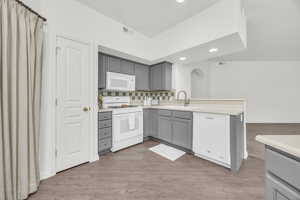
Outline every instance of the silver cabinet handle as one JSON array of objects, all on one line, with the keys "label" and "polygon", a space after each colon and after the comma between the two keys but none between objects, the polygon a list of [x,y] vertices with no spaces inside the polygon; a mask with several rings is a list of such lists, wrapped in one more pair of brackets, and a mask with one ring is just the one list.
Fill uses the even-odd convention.
[{"label": "silver cabinet handle", "polygon": [[210,120],[214,120],[214,118],[212,117],[206,117],[206,119]]}]

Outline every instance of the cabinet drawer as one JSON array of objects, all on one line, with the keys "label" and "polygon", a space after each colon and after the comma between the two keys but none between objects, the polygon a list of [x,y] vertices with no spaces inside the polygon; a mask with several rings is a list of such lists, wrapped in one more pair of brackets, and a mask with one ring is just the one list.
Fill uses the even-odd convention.
[{"label": "cabinet drawer", "polygon": [[192,112],[178,111],[173,111],[173,116],[177,118],[188,119],[192,119]]},{"label": "cabinet drawer", "polygon": [[112,113],[110,112],[104,112],[102,113],[98,113],[98,119],[99,121],[112,119]]},{"label": "cabinet drawer", "polygon": [[98,146],[99,144],[98,148],[99,152],[110,149],[112,147],[112,143],[111,138],[106,138],[108,139],[99,140],[99,142]]},{"label": "cabinet drawer", "polygon": [[108,128],[99,129],[99,139],[104,139],[105,138],[112,137],[112,128],[110,127]]},{"label": "cabinet drawer", "polygon": [[98,123],[98,127],[99,129],[111,127],[112,125],[112,120],[106,120],[102,121],[99,121]]},{"label": "cabinet drawer", "polygon": [[298,200],[300,199],[300,195],[299,191],[296,190],[287,184],[283,182],[279,179],[269,174],[267,174],[266,177],[266,200]]},{"label": "cabinet drawer", "polygon": [[297,161],[291,158],[285,156],[272,150],[268,149],[266,149],[266,170],[272,173],[288,183],[293,186],[299,190],[300,190],[300,162]]},{"label": "cabinet drawer", "polygon": [[172,115],[172,111],[168,110],[159,110],[158,113],[160,116],[164,116],[171,117]]}]

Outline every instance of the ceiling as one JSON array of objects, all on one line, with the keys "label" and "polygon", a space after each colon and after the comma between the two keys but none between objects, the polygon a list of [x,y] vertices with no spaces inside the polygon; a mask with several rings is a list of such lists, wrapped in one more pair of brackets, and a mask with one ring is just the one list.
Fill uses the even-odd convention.
[{"label": "ceiling", "polygon": [[185,2],[180,4],[175,1],[177,0],[109,0],[76,0],[78,1],[119,22],[126,25],[143,34],[149,37],[153,37],[158,34],[179,23],[187,19],[209,7],[215,3],[220,0],[185,0]]},{"label": "ceiling", "polygon": [[247,50],[217,59],[215,60],[225,60],[229,61],[242,60],[246,61],[253,60],[276,60],[280,61],[291,60],[300,60],[300,0],[244,0],[247,19],[248,31],[248,46]]}]

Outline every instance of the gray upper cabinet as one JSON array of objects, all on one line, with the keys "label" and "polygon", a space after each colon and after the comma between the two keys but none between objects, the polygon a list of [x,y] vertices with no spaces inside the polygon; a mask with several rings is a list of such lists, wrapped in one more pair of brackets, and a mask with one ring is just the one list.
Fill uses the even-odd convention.
[{"label": "gray upper cabinet", "polygon": [[111,72],[120,73],[121,73],[121,59],[115,57],[109,56],[108,61],[108,67],[107,71]]},{"label": "gray upper cabinet", "polygon": [[153,90],[163,90],[161,89],[162,87],[162,64],[160,64],[158,65],[152,66],[150,69],[150,89]]},{"label": "gray upper cabinet", "polygon": [[141,64],[137,64],[136,62],[135,67],[136,85],[136,90],[143,90],[145,91],[150,90],[150,85],[149,87],[150,82],[149,80],[150,74],[150,70],[149,66]]},{"label": "gray upper cabinet", "polygon": [[124,74],[133,75],[134,75],[135,68],[134,63],[135,62],[131,62],[126,60],[121,60],[121,64],[120,73]]},{"label": "gray upper cabinet", "polygon": [[172,64],[167,62],[162,62],[164,63],[161,63],[151,66],[150,71],[150,89],[153,90],[171,90],[172,88]]},{"label": "gray upper cabinet", "polygon": [[136,90],[145,91],[152,90],[156,91],[163,90],[172,90],[172,63],[164,62],[156,65],[150,66],[133,62],[131,61],[101,53],[98,53],[98,78],[99,76],[98,87],[100,89],[106,89],[106,72],[112,72],[131,75],[136,75]]},{"label": "gray upper cabinet", "polygon": [[119,58],[100,53],[98,55],[98,78],[99,76],[98,84],[98,88],[101,89],[105,89],[106,87],[106,73],[109,72],[121,73],[123,74],[134,75],[135,73],[135,63]]},{"label": "gray upper cabinet", "polygon": [[172,119],[171,117],[159,116],[158,137],[158,138],[169,143],[172,143]]},{"label": "gray upper cabinet", "polygon": [[134,75],[134,62],[133,62],[119,58],[115,57],[109,56],[108,71],[111,72],[126,74],[130,75]]},{"label": "gray upper cabinet", "polygon": [[173,118],[173,141],[172,143],[178,146],[179,146],[183,147],[187,149],[192,149],[192,121],[188,119]]},{"label": "gray upper cabinet", "polygon": [[108,56],[107,56],[103,54],[99,53],[98,56],[98,87],[99,89],[103,89],[106,88],[106,74],[108,66]]}]

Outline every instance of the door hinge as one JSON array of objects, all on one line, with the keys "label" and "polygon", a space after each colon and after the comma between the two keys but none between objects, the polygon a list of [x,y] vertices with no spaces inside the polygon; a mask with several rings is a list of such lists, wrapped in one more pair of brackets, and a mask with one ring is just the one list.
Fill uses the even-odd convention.
[{"label": "door hinge", "polygon": [[56,97],[55,102],[55,106],[58,106],[58,99]]}]

